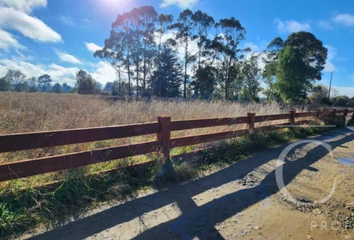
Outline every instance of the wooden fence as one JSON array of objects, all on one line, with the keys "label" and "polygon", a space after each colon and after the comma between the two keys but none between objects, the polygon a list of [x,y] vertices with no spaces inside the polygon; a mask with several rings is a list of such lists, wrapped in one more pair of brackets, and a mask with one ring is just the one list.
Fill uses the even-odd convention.
[{"label": "wooden fence", "polygon": [[[153,134],[157,134],[157,140],[142,143],[113,147],[40,158],[6,163],[0,164],[0,182],[15,179],[63,170],[67,170],[102,162],[108,161],[160,151],[163,155],[164,160],[169,159],[170,149],[220,140],[244,136],[254,129],[256,123],[280,120],[289,120],[288,125],[303,124],[307,121],[296,121],[297,118],[312,117],[326,117],[334,120],[338,117],[344,117],[353,112],[351,118],[354,122],[354,110],[344,109],[346,110],[318,110],[311,112],[300,112],[298,113],[293,110],[286,114],[264,115],[257,116],[255,113],[248,113],[248,116],[232,118],[223,118],[171,121],[171,117],[158,117],[157,122],[129,125],[67,130],[51,131],[31,133],[12,134],[0,135],[0,153],[10,152],[30,149],[51,147],[113,139],[123,138]],[[175,138],[171,138],[171,132],[176,131],[210,127],[222,126],[239,125],[240,124],[248,124],[246,129]],[[280,126],[274,124],[256,129],[270,130]]]}]

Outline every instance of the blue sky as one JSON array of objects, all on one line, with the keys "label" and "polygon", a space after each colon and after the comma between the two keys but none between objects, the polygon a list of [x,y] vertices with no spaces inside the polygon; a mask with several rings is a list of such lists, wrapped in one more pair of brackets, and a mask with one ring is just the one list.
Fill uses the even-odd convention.
[{"label": "blue sky", "polygon": [[247,31],[246,39],[243,43],[243,47],[250,47],[255,51],[262,51],[271,40],[278,36],[285,39],[290,33],[303,30],[311,32],[322,41],[329,51],[329,57],[320,84],[329,84],[330,72],[334,71],[334,86],[342,94],[354,97],[354,4],[349,0],[332,1],[314,0],[214,0],[0,0],[0,76],[4,75],[9,68],[22,70],[28,77],[49,73],[55,82],[66,82],[73,85],[75,81],[75,72],[82,68],[88,70],[101,84],[115,80],[115,73],[111,67],[93,56],[93,51],[102,46],[104,41],[109,35],[111,24],[118,14],[142,5],[153,5],[158,13],[171,13],[177,18],[179,12],[187,7],[193,10],[202,10],[213,16],[216,20],[233,16],[240,20]]}]

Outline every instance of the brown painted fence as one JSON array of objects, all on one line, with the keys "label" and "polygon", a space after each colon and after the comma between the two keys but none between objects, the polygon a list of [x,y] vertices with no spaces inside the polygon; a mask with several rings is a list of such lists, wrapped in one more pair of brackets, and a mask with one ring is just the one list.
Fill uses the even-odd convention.
[{"label": "brown painted fence", "polygon": [[[113,139],[123,138],[153,134],[157,134],[157,140],[141,143],[67,154],[0,164],[0,181],[4,181],[58,171],[72,169],[97,163],[119,159],[154,152],[161,151],[165,160],[169,158],[170,149],[220,140],[242,136],[246,135],[255,128],[255,123],[279,120],[289,120],[288,125],[307,123],[304,121],[296,121],[296,118],[311,117],[327,117],[335,119],[339,116],[346,116],[353,113],[351,117],[354,121],[354,111],[346,109],[344,110],[337,110],[325,111],[317,110],[313,112],[298,112],[292,111],[286,114],[264,115],[258,116],[254,113],[248,113],[248,116],[232,118],[223,118],[207,119],[172,121],[170,117],[158,117],[158,122],[129,125],[67,130],[51,131],[31,133],[12,134],[0,135],[0,153],[32,149],[67,145]],[[247,124],[247,129],[206,134],[174,138],[171,139],[171,132],[176,131],[210,127],[223,126],[238,125],[241,124]],[[277,128],[277,125],[270,125],[264,127],[256,128],[265,130]]]}]

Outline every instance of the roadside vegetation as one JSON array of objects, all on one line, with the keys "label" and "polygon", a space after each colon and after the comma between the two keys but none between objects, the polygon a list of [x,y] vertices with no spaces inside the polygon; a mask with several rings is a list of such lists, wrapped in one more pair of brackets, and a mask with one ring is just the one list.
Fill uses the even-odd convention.
[{"label": "roadside vegetation", "polygon": [[[299,138],[318,133],[318,129],[283,129],[278,131],[268,132],[256,132],[247,136],[206,145],[175,149],[170,154],[177,156],[172,158],[172,168],[162,177],[156,178],[160,171],[160,166],[153,163],[135,170],[123,169],[97,174],[95,172],[114,169],[138,162],[159,160],[159,155],[155,154],[114,161],[69,171],[43,175],[1,183],[0,194],[0,237],[5,238],[39,226],[52,227],[76,216],[86,213],[90,209],[105,202],[117,202],[134,196],[142,191],[152,191],[168,181],[184,182],[204,175],[233,163],[244,159],[261,150]],[[97,126],[138,122],[155,121],[155,115],[171,115],[173,119],[189,119],[215,117],[226,117],[243,116],[248,112],[256,112],[260,114],[287,112],[288,108],[275,104],[245,104],[221,102],[186,101],[158,101],[144,102],[134,101],[128,102],[122,101],[110,102],[98,97],[74,95],[58,95],[54,98],[47,94],[0,94],[1,102],[1,133],[60,129]],[[0,162],[5,162],[34,157],[51,155],[71,151],[77,151],[104,146],[113,146],[121,143],[117,140],[84,144],[68,147],[22,151],[15,154],[2,154]],[[178,155],[195,150],[197,153],[188,157],[189,162]],[[223,128],[200,130],[201,132],[223,130]],[[130,139],[130,141],[140,141],[143,139]],[[51,182],[55,184],[38,187]],[[156,136],[147,136],[148,139]],[[204,111],[207,106],[209,111]],[[37,119],[33,121],[35,114]],[[84,103],[86,107],[82,109]]]},{"label": "roadside vegetation", "polygon": [[247,47],[247,31],[240,20],[235,17],[217,19],[205,12],[199,10],[193,11],[186,9],[177,16],[166,14],[160,14],[151,6],[142,6],[117,15],[106,40],[102,40],[105,46],[94,53],[95,57],[108,63],[116,71],[117,81],[101,83],[85,69],[78,69],[75,76],[71,75],[66,79],[56,79],[47,73],[36,76],[25,76],[26,69],[9,69],[5,75],[0,78],[0,91],[68,93],[111,95],[121,97],[148,98],[152,97],[219,100],[233,100],[246,102],[275,101],[284,103],[307,104],[325,104],[346,107],[354,107],[354,98],[339,95],[338,91],[319,84],[327,60],[328,50],[316,36],[309,32],[302,31],[292,33],[285,39],[278,37],[271,41],[263,51]]},{"label": "roadside vegetation", "polygon": [[[275,38],[262,53],[245,47],[246,29],[236,17],[216,19],[202,11],[183,10],[176,19],[170,14],[158,14],[152,6],[143,6],[118,15],[102,48],[95,52],[94,56],[108,63],[116,70],[117,80],[101,84],[85,69],[78,70],[71,78],[71,85],[42,72],[40,76],[26,76],[23,69],[7,69],[5,76],[0,77],[0,134],[4,134],[131,124],[136,123],[155,122],[158,116],[171,116],[172,120],[181,120],[246,116],[249,111],[261,115],[287,113],[294,108],[298,111],[304,111],[325,105],[347,107],[354,107],[354,99],[339,94],[323,85],[319,85],[327,58],[327,50],[320,39],[311,33],[302,31],[290,34],[287,39]],[[0,183],[0,238],[9,237],[40,225],[53,226],[80,214],[105,201],[119,201],[148,189],[156,189],[166,181],[187,181],[229,164],[242,160],[258,151],[299,138],[319,133],[320,129],[283,129],[270,132],[254,132],[247,136],[209,144],[173,149],[170,154],[176,156],[193,151],[198,151],[198,161],[185,161],[180,157],[173,157],[171,173],[155,179],[160,171],[159,154],[150,154],[97,164],[73,170],[46,174]],[[94,142],[0,154],[0,163],[10,162],[141,142],[157,138],[155,134],[143,136]],[[246,125],[237,125],[173,132],[172,137],[242,129]],[[150,166],[136,170],[124,170],[125,166],[148,161]]]}]

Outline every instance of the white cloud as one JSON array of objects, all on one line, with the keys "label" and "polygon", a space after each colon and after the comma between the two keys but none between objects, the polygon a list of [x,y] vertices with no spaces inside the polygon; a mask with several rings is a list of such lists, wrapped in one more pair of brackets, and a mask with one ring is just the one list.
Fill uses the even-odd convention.
[{"label": "white cloud", "polygon": [[14,49],[25,49],[25,47],[20,44],[19,43],[15,37],[12,34],[1,29],[0,30],[0,49],[4,49],[2,50],[7,51],[11,48]]},{"label": "white cloud", "polygon": [[332,46],[328,45],[323,45],[328,49],[328,53],[326,62],[324,71],[327,72],[333,72],[337,69],[336,68],[332,62],[332,61],[337,54],[336,50],[337,49]]},{"label": "white cloud", "polygon": [[327,30],[331,30],[333,29],[332,22],[327,20],[319,20],[318,22],[318,26],[323,29]]},{"label": "white cloud", "polygon": [[260,51],[260,47],[252,42],[246,42],[245,44],[244,42],[244,47],[247,48],[249,48],[253,51],[259,52]]},{"label": "white cloud", "polygon": [[338,90],[340,96],[341,95],[345,95],[349,97],[354,97],[354,87],[343,87],[333,86],[333,88]]},{"label": "white cloud", "polygon": [[327,60],[325,66],[324,64],[325,69],[322,71],[329,72],[333,72],[337,69],[336,68],[332,62],[328,59]]},{"label": "white cloud", "polygon": [[13,8],[23,12],[30,13],[35,8],[42,7],[46,7],[47,5],[47,0],[1,0],[0,5],[0,6],[4,6]]},{"label": "white cloud", "polygon": [[[54,82],[62,83],[66,83],[72,86],[74,86],[76,82],[76,74],[80,69],[76,67],[64,67],[55,63],[46,65],[37,63],[31,63],[31,62],[19,59],[0,59],[0,77],[5,75],[9,69],[19,70],[25,74],[28,78],[33,76],[37,78],[44,74],[49,74]],[[92,70],[88,71],[93,77],[97,81],[104,85],[108,82],[112,82],[118,79],[115,70],[107,63],[101,61],[96,64],[92,65],[95,67]]]},{"label": "white cloud", "polygon": [[85,28],[89,28],[92,23],[91,22],[91,21],[86,18],[83,18],[82,21],[83,22],[82,27]]},{"label": "white cloud", "polygon": [[66,16],[59,14],[59,18],[58,16],[59,21],[63,23],[64,24],[71,26],[75,26],[74,20],[70,17],[68,16]]},{"label": "white cloud", "polygon": [[46,65],[37,64],[33,64],[25,61],[21,61],[10,59],[0,59],[0,76],[4,76],[9,69],[19,70],[24,73],[28,77],[34,77],[38,78],[40,76],[44,74],[49,74],[54,82],[62,83],[66,83],[72,86],[76,85],[75,84],[76,78],[76,74],[80,69],[73,67],[68,67],[68,68],[54,64]]},{"label": "white cloud", "polygon": [[25,13],[20,11],[13,8],[0,8],[0,25],[1,27],[15,30],[23,34],[23,35],[36,41],[45,42],[58,42],[62,41],[61,36],[56,32],[48,26],[41,20],[35,17],[30,16]]},{"label": "white cloud", "polygon": [[74,56],[62,51],[55,49],[55,51],[57,55],[60,59],[61,61],[70,63],[75,64],[82,64],[82,62]]},{"label": "white cloud", "polygon": [[85,42],[86,47],[90,52],[95,53],[97,50],[101,50],[103,48],[99,46],[94,43],[91,43]]},{"label": "white cloud", "polygon": [[354,15],[348,14],[337,14],[337,15],[332,18],[332,19],[335,23],[342,24],[346,26],[354,26]]},{"label": "white cloud", "polygon": [[[79,68],[73,67],[65,67],[55,64],[44,65],[42,64],[35,64],[25,61],[14,59],[0,59],[0,77],[5,75],[9,69],[19,70],[25,74],[28,78],[33,76],[37,78],[44,74],[49,74],[54,82],[62,83],[66,83],[72,86],[74,86],[76,82],[76,74],[79,70]],[[94,65],[95,67],[93,70],[89,71],[95,80],[99,82],[104,85],[108,82],[112,82],[118,79],[115,70],[107,63],[101,61]]]},{"label": "white cloud", "polygon": [[198,3],[199,0],[163,0],[161,4],[160,5],[161,8],[163,8],[167,7],[171,5],[175,5],[182,9],[189,8],[191,8]]},{"label": "white cloud", "polygon": [[92,77],[97,81],[104,85],[105,84],[108,82],[112,82],[118,79],[117,78],[116,72],[109,64],[102,61],[100,61],[100,62],[96,64],[97,68],[92,74]]},{"label": "white cloud", "polygon": [[74,86],[76,81],[76,74],[79,70],[78,68],[72,67],[64,67],[56,64],[52,64],[48,66],[47,71],[47,72],[52,78],[55,82],[63,83],[67,83],[69,85]]},{"label": "white cloud", "polygon": [[5,75],[8,69],[19,70],[24,73],[27,77],[31,77],[33,76],[37,77],[45,73],[45,71],[40,67],[36,65],[23,61],[18,61],[7,59],[1,59],[0,62],[0,76],[1,76]]},{"label": "white cloud", "polygon": [[311,31],[311,25],[308,23],[301,23],[297,21],[293,20],[286,21],[282,21],[279,19],[275,19],[274,22],[279,32],[284,33],[290,33],[302,31]]}]

